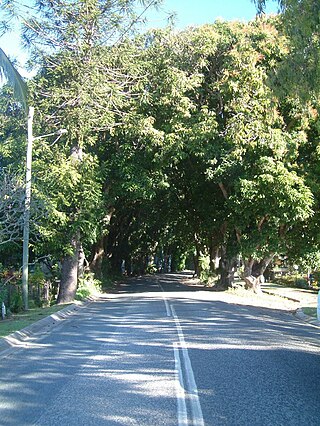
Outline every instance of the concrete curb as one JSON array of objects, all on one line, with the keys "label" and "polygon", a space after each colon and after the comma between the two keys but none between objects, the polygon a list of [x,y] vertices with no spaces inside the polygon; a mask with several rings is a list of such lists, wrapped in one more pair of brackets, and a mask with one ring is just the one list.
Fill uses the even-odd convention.
[{"label": "concrete curb", "polygon": [[294,314],[297,318],[303,321],[318,327],[320,327],[320,321],[316,318],[305,314],[301,308],[300,308],[296,310]]},{"label": "concrete curb", "polygon": [[[315,326],[320,327],[320,322],[317,318],[307,315],[303,312],[302,308],[299,308],[294,312],[294,316],[299,319],[307,323],[311,324]],[[301,303],[301,300],[295,299],[288,296],[275,293],[269,291],[263,290],[263,293],[270,294],[268,295],[278,296],[296,302]]]},{"label": "concrete curb", "polygon": [[75,303],[60,310],[54,313],[47,317],[41,319],[18,331],[12,333],[7,336],[0,339],[0,358],[6,357],[16,349],[25,347],[27,340],[38,333],[43,331],[48,332],[63,320],[67,319],[77,312],[91,303],[97,300],[100,297],[90,297],[85,300],[81,302]]},{"label": "concrete curb", "polygon": [[276,292],[272,292],[268,290],[262,290],[262,292],[270,295],[275,296],[281,297],[287,299],[291,301],[300,303],[300,300],[293,298],[292,297],[281,294],[275,293]]}]

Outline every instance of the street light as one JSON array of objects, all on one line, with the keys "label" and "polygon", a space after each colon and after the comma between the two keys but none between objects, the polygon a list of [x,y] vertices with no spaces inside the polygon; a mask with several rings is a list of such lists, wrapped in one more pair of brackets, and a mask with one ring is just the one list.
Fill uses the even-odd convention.
[{"label": "street light", "polygon": [[22,291],[24,306],[24,310],[28,310],[28,273],[29,251],[30,218],[31,189],[32,163],[32,147],[33,141],[55,135],[58,136],[55,142],[63,135],[67,133],[67,129],[61,129],[55,132],[33,138],[33,125],[34,107],[30,106],[28,114],[27,150],[26,157],[26,171],[25,194],[24,216],[23,239],[22,285]]}]

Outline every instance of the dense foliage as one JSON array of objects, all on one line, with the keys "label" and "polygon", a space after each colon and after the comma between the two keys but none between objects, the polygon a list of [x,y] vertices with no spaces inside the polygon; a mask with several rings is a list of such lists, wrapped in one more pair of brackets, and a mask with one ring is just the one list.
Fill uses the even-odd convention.
[{"label": "dense foliage", "polygon": [[[59,302],[73,299],[79,278],[85,269],[90,269],[100,278],[111,272],[143,273],[147,271],[177,269],[193,264],[199,276],[207,280],[215,273],[224,287],[231,285],[237,269],[248,285],[258,289],[260,277],[274,258],[284,254],[296,262],[303,257],[305,267],[316,267],[319,249],[319,122],[316,95],[300,98],[301,91],[291,91],[285,96],[287,64],[292,60],[292,42],[282,17],[261,17],[249,23],[219,22],[178,32],[168,29],[128,36],[125,24],[133,5],[130,1],[110,2],[110,8],[103,2],[85,0],[71,3],[42,1],[38,16],[25,23],[24,40],[33,46],[43,45],[47,48],[38,57],[39,72],[29,83],[30,100],[36,107],[35,133],[43,134],[65,127],[69,132],[57,142],[50,138],[37,141],[34,147],[34,203],[38,199],[44,213],[34,221],[36,236],[32,246],[32,257],[45,259],[53,271],[55,263],[61,266]],[[24,158],[23,115],[4,87],[1,100],[1,169],[19,171]],[[1,252],[1,263],[12,262]]]}]

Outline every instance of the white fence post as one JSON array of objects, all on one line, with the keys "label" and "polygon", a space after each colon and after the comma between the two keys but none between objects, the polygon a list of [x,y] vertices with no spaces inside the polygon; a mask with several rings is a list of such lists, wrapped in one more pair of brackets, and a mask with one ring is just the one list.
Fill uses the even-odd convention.
[{"label": "white fence post", "polygon": [[4,302],[2,302],[1,310],[2,320],[4,320],[6,315],[6,308]]}]

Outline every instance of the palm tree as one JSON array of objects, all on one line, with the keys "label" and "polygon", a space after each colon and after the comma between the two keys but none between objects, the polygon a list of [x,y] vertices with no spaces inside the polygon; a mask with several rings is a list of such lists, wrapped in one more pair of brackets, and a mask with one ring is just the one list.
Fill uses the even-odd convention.
[{"label": "palm tree", "polygon": [[12,63],[0,47],[0,80],[7,80],[10,85],[12,85],[16,99],[20,101],[24,109],[27,110],[27,86],[25,82],[19,73],[15,68]]}]

